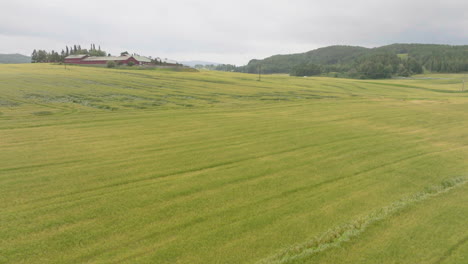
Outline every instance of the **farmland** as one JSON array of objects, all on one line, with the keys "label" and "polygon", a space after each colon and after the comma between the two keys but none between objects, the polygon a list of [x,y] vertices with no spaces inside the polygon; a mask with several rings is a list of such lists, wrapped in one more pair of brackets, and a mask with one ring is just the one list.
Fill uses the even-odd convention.
[{"label": "farmland", "polygon": [[468,258],[468,206],[468,93],[461,92],[460,75],[438,75],[439,79],[389,80],[357,80],[326,78],[296,78],[279,75],[263,76],[259,83],[254,75],[205,71],[199,72],[178,72],[150,70],[126,70],[41,64],[0,66],[0,263],[441,263],[466,263]]}]

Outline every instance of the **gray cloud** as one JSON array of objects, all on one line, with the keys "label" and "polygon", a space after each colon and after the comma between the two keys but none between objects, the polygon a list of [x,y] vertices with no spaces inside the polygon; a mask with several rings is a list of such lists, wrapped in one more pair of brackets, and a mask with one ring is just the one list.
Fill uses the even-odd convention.
[{"label": "gray cloud", "polygon": [[148,55],[165,57],[183,60],[204,60],[238,64],[246,64],[250,58],[260,58],[280,53],[303,52],[323,46],[337,44],[360,45],[369,47],[394,43],[427,43],[468,44],[468,2],[464,0],[427,1],[413,0],[374,1],[364,0],[345,1],[341,0],[317,1],[294,0],[286,1],[240,0],[236,1],[192,0],[167,1],[137,0],[83,0],[79,1],[47,0],[17,0],[0,2],[0,53],[15,52],[30,54],[33,48],[61,50],[66,45],[95,43],[114,54],[123,50]]}]

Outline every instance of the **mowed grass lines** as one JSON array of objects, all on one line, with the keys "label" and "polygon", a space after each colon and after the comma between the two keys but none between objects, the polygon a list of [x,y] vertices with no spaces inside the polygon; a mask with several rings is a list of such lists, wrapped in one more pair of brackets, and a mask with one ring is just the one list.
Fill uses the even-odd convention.
[{"label": "mowed grass lines", "polygon": [[[375,81],[322,78],[292,78],[285,76],[267,76],[259,83],[253,75],[212,72],[186,73],[106,69],[39,65],[0,66],[0,263],[254,263],[265,260],[277,261],[279,255],[288,252],[284,263],[354,263],[358,262],[377,263],[453,263],[466,257],[464,220],[467,216],[465,179],[468,166],[468,119],[466,94],[459,91],[459,83],[424,80],[391,80]],[[397,205],[409,197],[424,197],[383,216],[337,246],[310,255],[287,250],[296,245],[306,245],[318,237]],[[411,257],[404,261],[411,252],[422,252]]]}]

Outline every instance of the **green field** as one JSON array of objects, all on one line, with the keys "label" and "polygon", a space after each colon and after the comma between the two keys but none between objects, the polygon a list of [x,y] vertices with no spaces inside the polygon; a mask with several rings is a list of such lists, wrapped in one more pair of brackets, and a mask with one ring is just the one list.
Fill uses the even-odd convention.
[{"label": "green field", "polygon": [[461,92],[460,75],[442,75],[445,79],[395,80],[355,80],[328,78],[297,78],[276,75],[264,76],[260,83],[255,75],[215,72],[176,72],[152,70],[129,70],[36,64],[0,66],[0,263],[409,263],[468,263],[468,138],[468,93]]}]

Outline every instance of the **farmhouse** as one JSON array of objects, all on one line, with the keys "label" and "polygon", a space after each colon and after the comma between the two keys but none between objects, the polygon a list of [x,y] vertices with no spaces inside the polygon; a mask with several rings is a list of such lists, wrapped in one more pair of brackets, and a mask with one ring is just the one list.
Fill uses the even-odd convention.
[{"label": "farmhouse", "polygon": [[108,61],[113,61],[118,64],[127,64],[131,62],[137,65],[142,65],[151,63],[151,59],[141,56],[102,56],[96,57],[98,56],[78,55],[71,55],[64,58],[66,59],[63,62],[73,64],[101,64],[105,65]]}]

